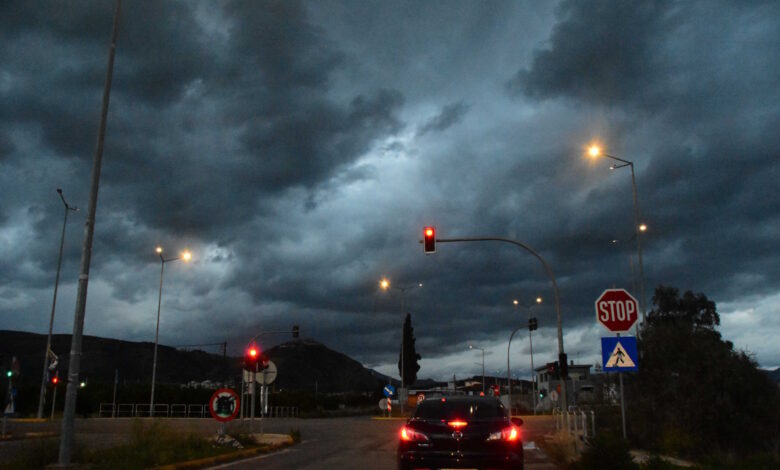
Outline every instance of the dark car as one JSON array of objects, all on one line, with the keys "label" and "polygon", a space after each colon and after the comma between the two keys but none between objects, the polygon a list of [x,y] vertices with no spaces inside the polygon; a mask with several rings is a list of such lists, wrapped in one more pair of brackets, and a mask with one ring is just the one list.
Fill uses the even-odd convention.
[{"label": "dark car", "polygon": [[416,468],[495,468],[519,470],[523,468],[523,447],[520,429],[523,420],[516,418],[510,419],[502,403],[494,397],[455,396],[428,399],[419,404],[413,415],[400,430],[398,453],[398,463],[401,470]]}]

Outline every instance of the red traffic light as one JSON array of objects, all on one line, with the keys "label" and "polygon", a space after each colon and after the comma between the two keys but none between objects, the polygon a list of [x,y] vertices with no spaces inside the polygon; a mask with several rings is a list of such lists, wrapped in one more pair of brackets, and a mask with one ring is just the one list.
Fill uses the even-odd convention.
[{"label": "red traffic light", "polygon": [[58,376],[53,376],[51,379],[51,384],[53,385],[57,385],[59,381],[59,380]]},{"label": "red traffic light", "polygon": [[423,237],[424,253],[435,253],[435,242],[436,240],[435,227],[430,226],[428,227],[424,227],[423,232]]},{"label": "red traffic light", "polygon": [[254,346],[251,346],[246,349],[244,356],[244,369],[252,371],[252,370],[256,370],[256,366],[261,355],[258,347]]}]

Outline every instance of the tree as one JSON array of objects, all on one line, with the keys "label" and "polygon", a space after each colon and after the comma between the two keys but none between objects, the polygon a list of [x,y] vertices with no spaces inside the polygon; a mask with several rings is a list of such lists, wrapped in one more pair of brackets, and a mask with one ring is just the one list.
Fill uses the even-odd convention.
[{"label": "tree", "polygon": [[[422,357],[416,352],[415,345],[415,338],[413,332],[413,328],[411,324],[411,315],[407,312],[403,327],[403,346],[398,360],[399,374],[403,374],[403,383],[408,386],[414,383],[417,379],[417,373],[421,367],[418,362]],[[402,366],[403,359],[403,368]]]},{"label": "tree", "polygon": [[658,286],[653,297],[654,309],[649,313],[639,341],[639,372],[629,380],[627,403],[632,435],[640,443],[663,451],[694,456],[712,452],[726,452],[747,453],[771,449],[775,444],[777,425],[780,419],[780,395],[775,384],[757,368],[755,361],[743,351],[735,351],[731,342],[723,340],[716,328],[720,321],[715,304],[704,295],[687,291],[681,297],[677,288]]}]

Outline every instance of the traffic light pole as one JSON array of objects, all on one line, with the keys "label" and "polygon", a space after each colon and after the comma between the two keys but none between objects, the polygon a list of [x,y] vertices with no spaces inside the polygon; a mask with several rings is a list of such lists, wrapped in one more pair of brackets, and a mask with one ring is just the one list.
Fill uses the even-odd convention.
[{"label": "traffic light pole", "polygon": [[[559,357],[563,357],[564,352],[562,328],[562,319],[560,307],[559,294],[557,284],[552,270],[542,257],[533,249],[524,243],[510,239],[498,237],[469,237],[465,238],[452,238],[442,239],[438,238],[434,241],[438,243],[465,242],[496,241],[512,244],[526,250],[539,260],[543,266],[552,284],[557,317],[557,324],[558,346]],[[568,405],[565,378],[561,378],[561,397],[563,405],[562,409],[566,412]]]}]

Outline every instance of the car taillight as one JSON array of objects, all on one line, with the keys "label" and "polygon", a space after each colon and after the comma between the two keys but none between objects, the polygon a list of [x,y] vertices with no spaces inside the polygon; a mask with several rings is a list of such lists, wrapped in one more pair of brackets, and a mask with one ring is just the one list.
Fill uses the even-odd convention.
[{"label": "car taillight", "polygon": [[513,442],[517,441],[520,437],[520,431],[516,426],[512,425],[501,430],[490,434],[487,440],[492,441],[499,440],[509,442]]},{"label": "car taillight", "polygon": [[467,426],[468,423],[464,421],[456,420],[452,420],[454,421],[449,421],[447,424],[451,427],[458,429]]},{"label": "car taillight", "polygon": [[406,426],[401,428],[400,437],[402,441],[411,442],[428,442],[429,438],[424,434]]}]

